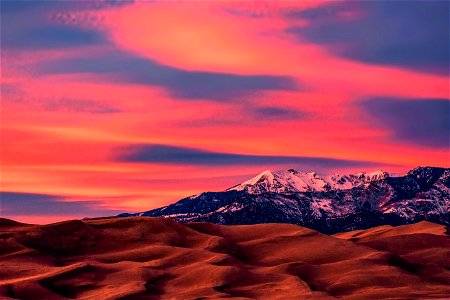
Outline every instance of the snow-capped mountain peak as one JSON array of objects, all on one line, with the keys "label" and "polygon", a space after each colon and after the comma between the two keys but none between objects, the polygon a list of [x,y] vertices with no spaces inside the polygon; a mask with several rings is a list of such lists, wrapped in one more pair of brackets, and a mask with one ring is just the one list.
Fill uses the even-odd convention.
[{"label": "snow-capped mountain peak", "polygon": [[351,189],[360,185],[383,179],[390,176],[388,173],[380,170],[370,173],[361,173],[341,175],[337,174],[326,176],[320,176],[314,172],[305,172],[293,169],[274,172],[267,170],[248,180],[227,190],[228,191],[233,190],[240,191],[244,190],[252,194],[259,194],[267,192],[280,193],[313,192],[318,192],[334,190],[344,190]]},{"label": "snow-capped mountain peak", "polygon": [[260,183],[265,182],[268,184],[272,184],[274,183],[275,175],[269,170],[267,170],[259,174],[253,178],[243,183],[250,185],[254,185]]}]

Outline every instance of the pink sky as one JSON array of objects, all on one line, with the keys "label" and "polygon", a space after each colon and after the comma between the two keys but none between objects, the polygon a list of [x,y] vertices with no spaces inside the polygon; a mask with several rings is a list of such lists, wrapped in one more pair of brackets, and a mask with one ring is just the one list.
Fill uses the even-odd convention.
[{"label": "pink sky", "polygon": [[[370,9],[370,5],[386,5],[351,2],[2,2],[2,54],[1,54],[1,190],[4,193],[1,216],[39,223],[84,216],[109,215],[124,211],[142,211],[168,204],[200,191],[223,190],[266,169],[296,168],[320,173],[384,170],[402,173],[418,165],[450,167],[448,136],[449,72],[442,71],[446,58],[448,68],[448,45],[432,44],[440,33],[416,18],[414,4],[395,20],[381,7],[377,14]],[[420,47],[447,48],[447,58]],[[417,35],[402,33],[405,26]],[[383,32],[385,22],[394,26]],[[48,210],[56,201],[59,208]],[[397,57],[394,48],[404,51]],[[432,5],[428,9],[443,10]]]}]

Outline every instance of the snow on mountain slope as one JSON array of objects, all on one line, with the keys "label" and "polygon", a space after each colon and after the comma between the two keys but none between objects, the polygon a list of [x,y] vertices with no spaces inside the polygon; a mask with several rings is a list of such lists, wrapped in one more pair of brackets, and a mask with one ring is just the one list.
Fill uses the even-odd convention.
[{"label": "snow on mountain slope", "polygon": [[259,194],[268,192],[279,193],[314,192],[319,192],[335,190],[347,190],[368,183],[389,177],[389,173],[382,171],[378,171],[371,173],[360,173],[344,175],[337,174],[326,176],[320,176],[314,172],[307,173],[293,169],[273,172],[268,169],[253,178],[231,188],[227,190],[246,191],[251,194]]}]

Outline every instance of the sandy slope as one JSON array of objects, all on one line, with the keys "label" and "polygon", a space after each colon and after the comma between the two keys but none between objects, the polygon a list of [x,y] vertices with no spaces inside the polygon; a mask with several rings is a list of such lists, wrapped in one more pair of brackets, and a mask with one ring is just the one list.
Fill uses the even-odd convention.
[{"label": "sandy slope", "polygon": [[117,219],[77,220],[41,226],[29,226],[0,218],[0,299],[64,299],[68,298],[97,299],[209,299],[227,298],[246,299],[330,299],[341,297],[348,299],[446,299],[450,294],[450,240],[443,226],[424,222],[412,225],[393,227],[386,226],[332,236],[323,235],[315,231],[293,225],[273,224],[242,226],[222,226],[204,223],[181,224],[169,219],[138,217]]}]

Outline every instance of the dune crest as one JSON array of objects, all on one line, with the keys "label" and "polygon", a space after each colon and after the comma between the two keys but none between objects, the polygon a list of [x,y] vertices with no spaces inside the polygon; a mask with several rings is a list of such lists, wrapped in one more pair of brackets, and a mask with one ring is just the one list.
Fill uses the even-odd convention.
[{"label": "dune crest", "polygon": [[227,226],[204,223],[182,224],[168,218],[132,217],[89,220],[75,220],[46,225],[25,225],[4,219],[0,223],[0,297],[7,299],[220,299],[226,298],[255,299],[333,299],[340,296],[350,299],[405,298],[409,299],[444,298],[450,294],[449,248],[450,242],[445,226],[426,222],[396,227],[387,226],[329,236],[307,228],[286,224],[268,224],[241,226]]}]

